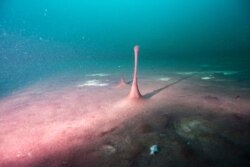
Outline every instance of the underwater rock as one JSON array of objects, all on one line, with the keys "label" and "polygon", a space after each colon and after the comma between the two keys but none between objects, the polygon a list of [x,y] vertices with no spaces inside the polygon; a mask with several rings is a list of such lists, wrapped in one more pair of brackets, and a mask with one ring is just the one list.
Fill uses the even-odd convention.
[{"label": "underwater rock", "polygon": [[215,133],[213,129],[214,128],[212,124],[208,121],[204,120],[200,118],[194,117],[196,118],[187,118],[180,120],[178,124],[176,126],[176,133],[180,136],[184,138],[189,140],[198,139],[213,135]]},{"label": "underwater rock", "polygon": [[111,155],[115,153],[116,152],[116,148],[114,146],[106,144],[107,145],[103,145],[101,148],[101,151],[106,155]]},{"label": "underwater rock", "polygon": [[150,155],[155,155],[159,150],[158,146],[155,144],[154,146],[153,144],[150,148]]}]

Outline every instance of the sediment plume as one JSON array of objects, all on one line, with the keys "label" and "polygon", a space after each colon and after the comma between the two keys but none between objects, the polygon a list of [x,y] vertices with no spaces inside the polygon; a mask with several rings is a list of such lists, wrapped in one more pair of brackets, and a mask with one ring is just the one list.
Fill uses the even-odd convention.
[{"label": "sediment plume", "polygon": [[139,50],[139,46],[137,45],[135,46],[134,47],[134,72],[132,84],[130,92],[128,96],[128,99],[133,100],[143,99],[142,98],[142,96],[140,92],[138,87],[137,76],[137,68],[138,62]]}]

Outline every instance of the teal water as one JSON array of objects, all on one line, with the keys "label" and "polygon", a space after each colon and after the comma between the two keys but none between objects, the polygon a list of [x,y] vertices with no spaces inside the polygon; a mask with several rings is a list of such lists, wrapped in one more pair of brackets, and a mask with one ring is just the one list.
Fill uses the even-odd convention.
[{"label": "teal water", "polygon": [[250,2],[246,0],[193,0],[189,1],[181,0],[132,0],[123,1],[115,0],[104,1],[100,0],[76,0],[72,1],[62,0],[0,0],[0,96],[6,95],[27,84],[41,80],[45,80],[49,76],[71,71],[76,71],[80,73],[95,72],[107,72],[131,70],[133,55],[132,49],[135,44],[141,45],[140,58],[140,69],[166,70],[200,70],[203,66],[207,70],[232,70],[243,71],[241,78],[244,82],[249,80],[248,69],[248,63],[250,59]]}]

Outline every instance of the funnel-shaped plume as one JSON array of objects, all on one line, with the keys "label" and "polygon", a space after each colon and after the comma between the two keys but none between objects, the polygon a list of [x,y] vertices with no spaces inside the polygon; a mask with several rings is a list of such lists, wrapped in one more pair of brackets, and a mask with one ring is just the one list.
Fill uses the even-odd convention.
[{"label": "funnel-shaped plume", "polygon": [[142,98],[142,96],[138,88],[137,77],[137,69],[138,59],[139,47],[137,44],[134,48],[134,73],[133,78],[132,85],[128,98],[131,99],[138,99]]}]

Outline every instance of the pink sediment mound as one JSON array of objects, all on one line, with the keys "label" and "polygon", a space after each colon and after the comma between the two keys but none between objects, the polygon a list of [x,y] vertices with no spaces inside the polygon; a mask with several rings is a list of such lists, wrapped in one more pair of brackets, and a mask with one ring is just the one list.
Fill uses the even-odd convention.
[{"label": "pink sediment mound", "polygon": [[117,86],[115,87],[120,88],[127,86],[127,84],[124,78],[125,77],[121,77],[121,78]]}]

